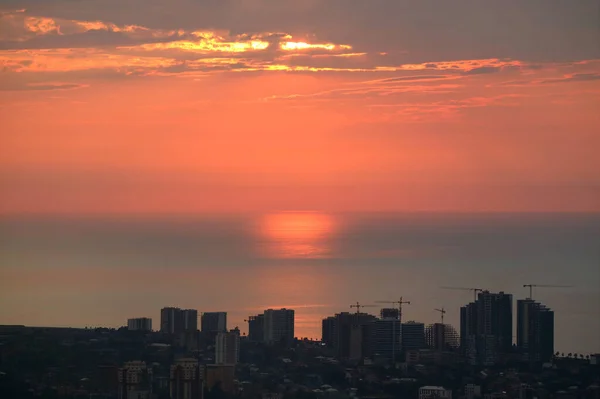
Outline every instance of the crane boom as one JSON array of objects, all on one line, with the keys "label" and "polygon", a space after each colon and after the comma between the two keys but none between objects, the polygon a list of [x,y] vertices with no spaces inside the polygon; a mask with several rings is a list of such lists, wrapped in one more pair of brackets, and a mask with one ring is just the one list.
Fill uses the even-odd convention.
[{"label": "crane boom", "polygon": [[484,290],[481,288],[476,288],[458,287],[446,286],[442,286],[441,289],[461,290],[466,291],[473,291],[474,296],[474,300],[478,299],[477,298],[477,292],[481,292]]},{"label": "crane boom", "polygon": [[374,307],[377,305],[361,305],[357,300],[356,304],[352,304],[351,303],[350,308],[356,308],[356,314],[358,314],[360,313],[360,309],[364,307]]},{"label": "crane boom", "polygon": [[377,303],[383,303],[394,304],[398,305],[399,315],[399,319],[402,320],[402,305],[405,304],[411,304],[411,302],[409,301],[404,301],[402,296],[401,296],[398,301],[374,301]]},{"label": "crane boom", "polygon": [[444,314],[447,312],[443,307],[440,309],[437,308],[433,310],[440,312],[441,316],[441,323],[444,324]]},{"label": "crane boom", "polygon": [[538,284],[523,284],[523,288],[528,287],[529,289],[529,297],[526,299],[533,299],[533,294],[532,296],[533,291],[533,287],[552,288],[572,288],[572,286],[568,285],[558,285]]}]

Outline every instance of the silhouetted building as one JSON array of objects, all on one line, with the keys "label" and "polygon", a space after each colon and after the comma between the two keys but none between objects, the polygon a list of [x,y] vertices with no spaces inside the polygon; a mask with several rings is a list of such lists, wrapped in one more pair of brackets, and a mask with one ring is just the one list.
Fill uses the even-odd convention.
[{"label": "silhouetted building", "polygon": [[119,369],[118,381],[119,385],[118,394],[118,399],[128,399],[133,398],[146,399],[150,399],[152,392],[152,380],[153,376],[152,369],[147,366],[146,362],[142,361],[131,361],[125,363],[122,368]]},{"label": "silhouetted building", "polygon": [[188,358],[186,359],[178,359],[170,368],[170,395],[171,399],[202,399],[203,395],[203,387],[204,373],[203,366],[199,364],[197,359]]},{"label": "silhouetted building", "polygon": [[401,349],[401,337],[402,327],[396,313],[395,317],[374,320],[367,324],[366,330],[371,330],[373,357],[380,359],[385,359],[391,361],[399,360],[399,356]]},{"label": "silhouetted building", "polygon": [[129,331],[144,331],[148,332],[152,331],[152,320],[153,319],[144,317],[142,318],[134,318],[128,319],[127,325]]},{"label": "silhouetted building", "polygon": [[198,314],[197,310],[191,309],[182,309],[183,326],[183,330],[187,332],[196,332],[198,329]]},{"label": "silhouetted building", "polygon": [[294,322],[295,314],[294,310],[284,308],[279,310],[269,309],[264,311],[264,342],[271,344],[282,344],[286,346],[291,346],[294,339]]},{"label": "silhouetted building", "polygon": [[371,342],[365,342],[373,335],[366,331],[370,328],[366,326],[377,318],[375,316],[364,313],[354,313],[344,312],[335,315],[333,342],[337,357],[341,359],[359,359],[363,357],[363,352],[370,352],[369,349],[373,347]]},{"label": "silhouetted building", "polygon": [[471,362],[486,365],[494,364],[500,354],[511,352],[512,344],[512,295],[503,293],[491,293],[487,290],[479,293],[476,301],[461,308],[461,344],[463,348],[463,352]]},{"label": "silhouetted building", "polygon": [[395,308],[382,308],[380,311],[380,315],[381,319],[395,319],[399,320],[400,318],[399,309]]},{"label": "silhouetted building", "polygon": [[422,349],[426,347],[425,336],[425,324],[413,321],[409,321],[401,325],[402,330],[401,334],[402,350],[417,350]]},{"label": "silhouetted building", "polygon": [[248,339],[253,342],[264,342],[264,314],[260,314],[255,316],[250,316],[248,320]]},{"label": "silhouetted building", "polygon": [[172,307],[167,307],[162,309],[161,310],[161,320],[160,331],[164,333],[172,334],[176,334],[180,333],[184,331],[184,325],[183,314],[180,308]]},{"label": "silhouetted building", "polygon": [[424,386],[419,389],[419,399],[452,399],[452,390],[446,389],[442,387],[438,386]]},{"label": "silhouetted building", "polygon": [[215,354],[215,364],[228,364],[233,365],[238,364],[240,352],[240,332],[238,328],[229,332],[225,332],[218,333],[216,337]]},{"label": "silhouetted building", "polygon": [[201,317],[201,328],[202,332],[208,332],[212,333],[227,332],[227,312],[204,312]]},{"label": "silhouetted building", "polygon": [[517,347],[524,355],[526,360],[533,362],[549,362],[553,359],[554,351],[554,312],[542,304],[531,299],[517,300]]},{"label": "silhouetted building", "polygon": [[435,323],[428,326],[425,331],[426,342],[428,347],[435,351],[453,351],[458,349],[460,344],[459,336],[455,329],[451,325],[439,323]]},{"label": "silhouetted building", "polygon": [[335,336],[335,326],[336,318],[332,316],[322,319],[322,341],[325,345],[330,346],[334,346]]}]

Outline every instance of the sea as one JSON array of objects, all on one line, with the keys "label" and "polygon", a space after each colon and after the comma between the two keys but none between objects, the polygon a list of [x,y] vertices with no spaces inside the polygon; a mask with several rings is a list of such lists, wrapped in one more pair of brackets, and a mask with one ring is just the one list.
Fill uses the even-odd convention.
[{"label": "sea", "polygon": [[414,320],[428,324],[442,321],[439,309],[445,309],[444,322],[459,328],[459,308],[474,299],[473,287],[512,294],[515,310],[516,301],[530,296],[528,284],[533,284],[531,295],[555,311],[555,351],[587,354],[600,352],[600,214],[566,213],[457,213],[332,213],[308,211],[280,211],[261,214],[227,215],[172,215],[0,216],[0,324],[20,324],[36,326],[121,327],[132,317],[152,317],[155,330],[160,326],[160,308],[170,306],[196,309],[200,312],[227,311],[229,327],[247,331],[246,319],[269,308],[294,308],[296,337],[321,338],[321,319],[339,312],[356,311],[350,305],[361,304],[361,311],[377,314],[387,301],[410,301],[402,309],[403,321]]}]

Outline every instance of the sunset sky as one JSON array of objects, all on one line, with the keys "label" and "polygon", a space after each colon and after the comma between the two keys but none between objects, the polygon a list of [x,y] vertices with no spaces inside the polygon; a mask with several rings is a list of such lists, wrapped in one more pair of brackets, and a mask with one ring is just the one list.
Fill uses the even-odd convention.
[{"label": "sunset sky", "polygon": [[600,211],[600,3],[596,0],[403,1],[399,0],[2,0],[0,10],[0,214],[255,212],[278,210],[365,211]]}]

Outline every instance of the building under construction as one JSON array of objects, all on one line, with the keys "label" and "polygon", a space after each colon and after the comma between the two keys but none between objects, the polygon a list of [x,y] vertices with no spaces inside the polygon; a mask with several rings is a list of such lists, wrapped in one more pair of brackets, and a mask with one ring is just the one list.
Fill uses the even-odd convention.
[{"label": "building under construction", "polygon": [[427,326],[425,330],[425,337],[428,347],[437,351],[454,351],[459,349],[460,345],[460,338],[458,333],[455,328],[448,324],[436,323]]}]

